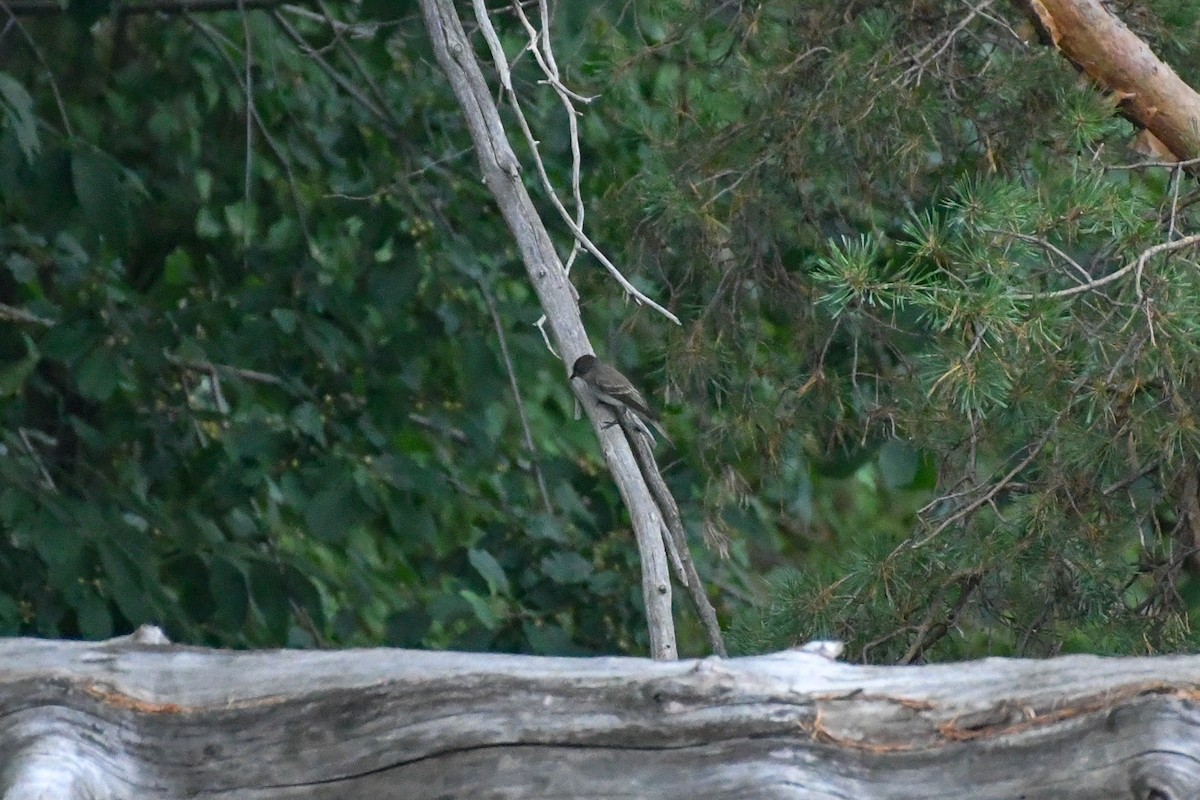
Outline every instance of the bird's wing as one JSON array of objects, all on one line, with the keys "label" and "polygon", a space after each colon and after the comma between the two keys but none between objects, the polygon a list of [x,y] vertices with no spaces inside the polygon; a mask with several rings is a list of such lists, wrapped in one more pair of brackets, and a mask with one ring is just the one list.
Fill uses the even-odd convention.
[{"label": "bird's wing", "polygon": [[631,382],[615,369],[609,368],[605,365],[601,365],[594,370],[593,375],[597,389],[633,409],[638,413],[655,420],[656,415],[650,410],[645,400]]}]

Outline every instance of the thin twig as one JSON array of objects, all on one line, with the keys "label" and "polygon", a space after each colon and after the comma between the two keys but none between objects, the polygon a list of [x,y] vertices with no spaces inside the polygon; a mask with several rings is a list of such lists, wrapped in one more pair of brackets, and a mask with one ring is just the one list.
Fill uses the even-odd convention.
[{"label": "thin twig", "polygon": [[1176,230],[1177,213],[1182,172],[1182,168],[1174,168],[1171,173],[1171,193],[1172,199],[1167,235],[1166,239],[1170,240],[1174,238]]},{"label": "thin twig", "polygon": [[[186,372],[180,375],[180,382],[184,392],[185,398],[185,405],[189,411],[192,409],[193,381]],[[194,435],[198,444],[202,446],[207,444],[208,438],[203,429],[197,416],[189,413],[188,417],[191,423]]]},{"label": "thin twig", "polygon": [[[285,11],[293,15],[314,21],[327,23],[338,34],[346,34],[354,38],[370,39],[374,37],[383,23],[379,21],[372,21],[356,23],[349,23],[338,20],[332,17],[322,0],[317,0],[322,9],[322,13],[317,13],[305,8],[296,5],[286,4],[280,6],[281,10]],[[398,20],[392,20],[392,24],[398,24]]]},{"label": "thin twig", "polygon": [[[530,38],[527,48],[533,55],[544,73],[549,78],[546,82],[554,89],[565,109],[569,128],[569,139],[572,155],[571,187],[575,210],[574,220],[577,228],[583,230],[585,214],[581,191],[581,158],[577,122],[578,112],[574,106],[574,102],[590,103],[593,98],[585,98],[569,90],[561,81],[549,36],[550,19],[545,0],[538,0],[541,22],[541,43],[539,47],[539,34],[530,23],[520,3],[515,2],[511,5]],[[571,251],[564,263],[564,267],[569,273],[582,246],[579,238],[573,238]],[[512,94],[511,82],[508,88]]]},{"label": "thin twig", "polygon": [[531,428],[507,343],[507,337],[492,293],[481,280],[479,284],[497,335],[503,362],[505,366],[523,434],[524,444],[528,452],[536,483],[542,498],[547,514],[554,515],[554,509],[539,462]]},{"label": "thin twig", "polygon": [[549,334],[546,329],[545,324],[548,320],[544,313],[533,325],[538,328],[542,336],[547,349],[551,354],[557,358],[559,357],[557,351],[552,342]]},{"label": "thin twig", "polygon": [[1143,297],[1142,278],[1145,266],[1151,257],[1161,252],[1169,252],[1200,243],[1200,234],[1195,234],[1172,242],[1165,242],[1147,249],[1137,258],[1135,277],[1135,295],[1140,301]]},{"label": "thin twig", "polygon": [[[247,107],[251,110],[253,119],[258,126],[263,139],[285,171],[289,188],[303,237],[310,254],[318,251],[313,240],[298,185],[289,159],[270,132],[257,111],[257,107],[250,103],[247,91]],[[185,19],[209,41],[213,48],[224,61],[237,79],[238,73],[237,65],[220,45],[220,34],[209,26],[189,14],[185,14]],[[248,90],[242,84],[243,93]],[[232,42],[228,42],[230,46],[236,49]]]},{"label": "thin twig", "polygon": [[471,445],[471,439],[465,431],[459,428],[446,424],[427,416],[411,412],[406,416],[409,420],[422,427],[448,437],[460,445]]},{"label": "thin twig", "polygon": [[539,12],[542,22],[540,32],[532,26],[525,14],[522,4],[515,2],[511,5],[531,38],[530,49],[546,77],[545,82],[552,86],[558,92],[574,101],[586,104],[591,103],[595,98],[577,94],[562,84],[549,37],[549,26],[550,20],[548,8],[545,0],[538,0]]},{"label": "thin twig", "polygon": [[986,492],[949,515],[927,535],[907,546],[915,549],[925,545],[949,527],[988,503],[1002,491],[1012,480],[1017,475],[1029,466],[1035,460],[1052,436],[1056,426],[1050,424],[1024,458]]},{"label": "thin twig", "polygon": [[988,228],[980,229],[987,233],[1015,238],[1021,241],[1038,245],[1062,259],[1080,274],[1084,281],[1092,281],[1092,277],[1085,268],[1059,248],[1045,238],[1007,230]]},{"label": "thin twig", "polygon": [[50,327],[56,324],[55,320],[37,315],[27,310],[13,306],[4,303],[0,303],[0,319],[10,320],[8,321],[27,323]]},{"label": "thin twig", "polygon": [[[581,219],[582,200],[578,201],[579,210],[573,216],[565,207],[554,188],[540,155],[539,142],[534,136],[514,90],[505,89],[521,130],[530,148],[539,177],[550,201],[579,244],[601,263],[635,302],[649,306],[677,324],[682,324],[675,315],[634,287],[603,252],[594,243],[575,219]],[[531,50],[547,75],[547,82],[559,92],[568,111],[568,122],[572,135],[572,152],[577,158],[578,134],[575,117],[577,113],[569,99],[587,102],[592,98],[584,98],[565,88],[551,70],[552,58],[546,59],[540,47],[531,46]],[[485,31],[491,27],[485,13],[479,23],[481,30]],[[498,56],[493,53],[493,60],[505,60],[505,66],[496,69],[507,71],[507,62],[502,52]],[[517,4],[518,11],[528,32],[532,27]],[[578,196],[577,177],[572,191]],[[533,28],[535,41],[539,36]]]},{"label": "thin twig", "polygon": [[920,627],[916,638],[898,662],[900,664],[909,664],[947,634],[952,628],[972,594],[983,582],[980,574],[973,572],[959,578],[959,595],[955,603],[942,620],[935,623],[933,619],[940,604],[940,597],[936,603],[931,603],[927,616]]},{"label": "thin twig", "polygon": [[5,0],[0,0],[0,7],[6,12],[10,19],[16,26],[45,72],[59,112],[67,139],[73,139],[74,135],[64,101],[58,87],[57,82],[40,48],[16,15],[11,4]]},{"label": "thin twig", "polygon": [[473,0],[472,4],[477,23],[491,54],[503,90],[507,93],[512,93],[513,87],[507,57],[492,23],[484,0]]},{"label": "thin twig", "polygon": [[[1004,20],[984,12],[981,9],[978,13],[982,17],[1002,28],[1011,35],[1014,40],[1022,47],[1029,47],[1028,42],[1010,25]],[[962,4],[969,7],[969,3],[965,0],[962,0]]]},{"label": "thin twig", "polygon": [[42,477],[45,488],[51,491],[57,491],[56,485],[44,462],[30,440],[30,431],[23,427],[18,427],[18,434],[27,452],[36,465]]},{"label": "thin twig", "polygon": [[164,351],[164,357],[170,363],[188,370],[203,372],[211,375],[220,372],[246,381],[271,385],[283,386],[285,382],[282,378],[272,374],[204,360],[184,359]]},{"label": "thin twig", "polygon": [[316,50],[312,47],[278,10],[272,10],[271,17],[288,38],[315,61],[328,76],[343,90],[386,126],[393,137],[398,135],[387,112],[363,94],[358,88],[339,72]]},{"label": "thin twig", "polygon": [[956,26],[941,37],[941,44],[928,58],[922,61],[926,54],[935,47],[938,41],[930,42],[913,56],[915,64],[895,79],[891,85],[907,84],[915,79],[919,84],[920,78],[926,68],[940,56],[949,47],[960,32],[977,16],[995,0],[982,0],[984,1],[971,8],[969,12]]},{"label": "thin twig", "polygon": [[394,110],[371,73],[365,66],[353,48],[346,42],[341,30],[345,25],[336,21],[324,0],[317,0],[323,16],[332,31],[339,48],[351,63],[359,77],[367,86],[379,107],[387,114],[394,128],[398,130],[402,127],[402,123],[395,115]]},{"label": "thin twig", "polygon": [[[530,38],[530,50],[548,78],[548,82],[559,96],[566,112],[569,129],[569,139],[572,156],[572,173],[571,184],[576,213],[575,221],[579,229],[583,228],[585,210],[581,192],[581,158],[577,120],[579,112],[574,107],[575,102],[590,104],[594,98],[581,96],[568,89],[561,80],[549,35],[550,25],[550,14],[545,0],[539,0],[539,9],[541,21],[541,46],[537,46],[537,34],[519,3],[514,3],[513,8]],[[574,248],[565,265],[569,269],[578,248]]]},{"label": "thin twig", "polygon": [[1154,457],[1143,466],[1131,472],[1125,476],[1109,485],[1101,489],[1101,494],[1105,496],[1110,496],[1116,492],[1131,485],[1152,472],[1159,466],[1162,460],[1162,457]]},{"label": "thin twig", "polygon": [[1118,280],[1133,270],[1137,270],[1137,297],[1141,298],[1141,275],[1147,261],[1155,255],[1180,249],[1200,243],[1200,234],[1194,234],[1172,242],[1166,242],[1153,246],[1142,252],[1136,260],[1108,275],[1071,288],[1045,293],[1021,293],[1013,295],[1014,300],[1037,300],[1069,297],[1098,288]]},{"label": "thin twig", "polygon": [[1200,157],[1177,161],[1168,161],[1152,160],[1122,165],[1108,165],[1103,168],[1107,170],[1134,170],[1155,167],[1162,167],[1174,169],[1200,164]]},{"label": "thin twig", "polygon": [[243,229],[243,269],[249,272],[249,253],[252,234],[251,223],[253,159],[254,155],[253,140],[254,123],[256,115],[253,85],[253,55],[251,37],[245,6],[245,0],[238,0],[238,9],[242,24],[244,39],[244,73],[243,88],[246,107],[245,136],[244,191],[244,204],[242,225]]}]

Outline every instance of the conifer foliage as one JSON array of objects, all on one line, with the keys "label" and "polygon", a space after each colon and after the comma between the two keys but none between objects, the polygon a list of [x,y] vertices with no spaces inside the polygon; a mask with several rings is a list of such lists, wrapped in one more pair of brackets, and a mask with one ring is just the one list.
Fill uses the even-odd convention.
[{"label": "conifer foliage", "polygon": [[[1200,343],[1197,189],[1189,171],[1139,153],[1137,131],[1121,114],[1121,97],[1108,95],[1058,53],[1027,10],[1010,4],[935,2],[905,4],[815,3],[723,4],[697,19],[683,5],[638,20],[650,49],[617,32],[613,72],[642,76],[623,83],[627,103],[649,94],[665,109],[636,119],[657,145],[646,149],[640,179],[621,189],[649,219],[637,221],[636,256],[698,312],[668,358],[673,379],[716,432],[706,454],[732,474],[719,514],[745,519],[734,503],[748,494],[774,507],[762,512],[795,560],[775,572],[768,607],[741,615],[734,631],[743,649],[775,649],[816,637],[846,638],[854,658],[890,662],[991,654],[1043,655],[1063,651],[1158,652],[1195,647],[1191,618],[1197,600]],[[1114,10],[1192,86],[1199,85],[1197,10],[1162,3]],[[810,494],[851,472],[862,482],[841,497],[860,511],[822,507]]]}]

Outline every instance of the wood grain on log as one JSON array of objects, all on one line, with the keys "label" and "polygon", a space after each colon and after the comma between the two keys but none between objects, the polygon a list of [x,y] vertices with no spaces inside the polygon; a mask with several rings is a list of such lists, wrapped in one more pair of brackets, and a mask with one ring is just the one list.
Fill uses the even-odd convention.
[{"label": "wood grain on log", "polygon": [[11,639],[0,643],[0,790],[5,798],[472,798],[905,798],[1177,798],[1194,796],[1200,783],[1200,657],[1119,660],[1077,655],[1042,662],[998,659],[921,667],[861,667],[794,650],[763,657],[673,662],[626,658],[577,659],[391,650],[232,652],[120,642],[99,644]]}]

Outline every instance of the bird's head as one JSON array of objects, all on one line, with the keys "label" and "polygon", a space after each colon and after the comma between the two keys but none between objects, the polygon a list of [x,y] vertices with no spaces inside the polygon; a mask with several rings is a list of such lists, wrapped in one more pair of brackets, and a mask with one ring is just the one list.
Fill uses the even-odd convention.
[{"label": "bird's head", "polygon": [[577,359],[574,363],[570,377],[571,379],[584,376],[594,368],[597,363],[596,356],[589,354],[585,354]]}]

